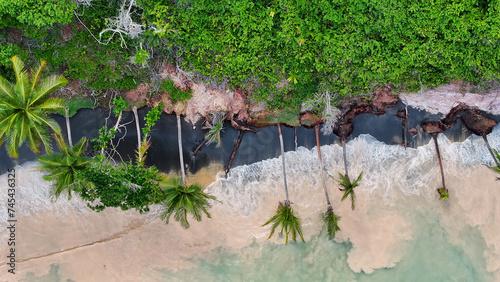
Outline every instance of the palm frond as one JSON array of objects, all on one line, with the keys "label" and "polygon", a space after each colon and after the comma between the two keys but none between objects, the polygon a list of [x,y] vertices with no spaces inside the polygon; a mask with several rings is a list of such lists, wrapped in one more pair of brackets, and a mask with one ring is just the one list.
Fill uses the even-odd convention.
[{"label": "palm frond", "polygon": [[2,100],[5,100],[3,96],[5,95],[11,99],[15,99],[16,96],[13,85],[8,80],[1,76],[0,77],[0,98],[2,98]]},{"label": "palm frond", "polygon": [[83,156],[85,152],[84,148],[87,140],[83,137],[77,144],[78,146],[75,150],[75,147],[68,148],[68,146],[60,136],[55,135],[58,147],[61,153],[46,155],[39,157],[38,160],[42,166],[39,169],[50,173],[43,178],[50,181],[55,181],[55,189],[54,194],[58,197],[64,189],[68,189],[68,197],[71,197],[71,192],[73,185],[76,181],[76,174],[93,161],[91,159]]},{"label": "palm frond", "polygon": [[338,225],[338,221],[342,218],[339,216],[335,215],[335,214],[331,208],[330,207],[324,215],[324,221],[327,227],[327,233],[330,239],[336,238],[335,237],[336,232],[341,230],[339,226]]},{"label": "palm frond", "polygon": [[207,139],[207,145],[212,143],[216,143],[217,144],[216,147],[220,147],[222,145],[221,140],[221,132],[223,129],[223,124],[221,120],[218,120],[216,124],[212,127],[210,127],[208,132],[204,135],[205,139]]},{"label": "palm frond", "polygon": [[36,72],[32,75],[31,80],[31,85],[30,94],[33,93],[40,83],[42,71],[44,70],[47,64],[45,60],[42,60],[39,65]]},{"label": "palm frond", "polygon": [[177,178],[173,178],[162,183],[166,196],[164,203],[163,203],[166,208],[160,217],[163,221],[164,219],[168,225],[171,216],[174,215],[174,220],[179,222],[183,228],[188,229],[190,225],[188,221],[188,214],[191,214],[196,221],[202,221],[202,212],[209,218],[211,217],[207,209],[210,205],[208,201],[209,199],[216,200],[214,196],[204,193],[201,185],[195,184],[185,187],[182,184],[182,180]]},{"label": "palm frond", "polygon": [[140,148],[139,146],[138,150],[135,150],[136,156],[136,161],[141,167],[144,163],[146,158],[146,153],[150,146],[151,146],[151,142],[149,138],[148,140],[142,142]]},{"label": "palm frond", "polygon": [[363,174],[363,172],[360,173],[360,174],[354,182],[350,182],[352,181],[346,176],[339,173],[340,180],[337,180],[342,188],[339,188],[339,190],[344,192],[341,201],[343,201],[348,198],[347,197],[351,196],[351,207],[353,211],[355,207],[355,200],[356,196],[355,195],[354,188],[358,186]]},{"label": "palm frond", "polygon": [[38,104],[37,109],[43,110],[43,112],[56,112],[57,110],[64,109],[64,105],[63,101],[59,98],[49,98],[39,105]]},{"label": "palm frond", "polygon": [[268,239],[272,237],[277,227],[281,226],[280,236],[281,235],[285,234],[285,242],[287,245],[290,233],[291,233],[292,240],[296,241],[297,234],[299,235],[303,243],[304,241],[301,226],[301,222],[299,218],[295,215],[293,210],[290,205],[285,204],[280,202],[277,209],[276,213],[265,223],[261,226],[265,226],[272,223],[270,235]]},{"label": "palm frond", "polygon": [[14,71],[16,78],[16,83],[14,87],[16,93],[18,93],[20,97],[23,104],[27,101],[28,95],[29,84],[27,71],[23,62],[16,56],[15,55],[12,59],[12,60]]},{"label": "palm frond", "polygon": [[44,79],[39,88],[35,91],[33,93],[28,105],[31,106],[35,106],[39,105],[52,93],[59,88],[67,84],[68,80],[62,76],[57,75],[53,75]]},{"label": "palm frond", "polygon": [[440,200],[444,200],[449,198],[449,194],[448,189],[442,188],[438,188],[437,190],[440,196]]}]

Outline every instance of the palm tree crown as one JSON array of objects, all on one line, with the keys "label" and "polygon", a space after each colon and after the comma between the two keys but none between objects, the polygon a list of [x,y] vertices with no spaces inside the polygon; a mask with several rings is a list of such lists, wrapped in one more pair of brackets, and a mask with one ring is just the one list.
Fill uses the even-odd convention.
[{"label": "palm tree crown", "polygon": [[170,217],[173,213],[175,220],[180,222],[181,226],[186,229],[190,226],[187,218],[189,212],[197,221],[201,221],[203,212],[209,219],[211,217],[207,209],[210,205],[208,201],[209,199],[216,200],[216,198],[203,192],[203,187],[197,183],[187,186],[184,185],[182,180],[178,178],[167,179],[163,186],[166,197],[164,204],[166,206],[166,210],[161,215],[161,219],[166,221],[167,225]]},{"label": "palm tree crown", "polygon": [[47,153],[51,153],[50,137],[47,131],[47,127],[60,136],[60,127],[54,120],[47,117],[48,113],[64,108],[61,100],[57,98],[48,98],[50,94],[67,83],[67,79],[61,76],[55,75],[49,77],[42,80],[41,75],[43,70],[46,66],[46,62],[42,60],[40,65],[35,72],[29,72],[25,69],[24,64],[18,57],[14,56],[12,59],[16,82],[12,83],[0,75],[0,145],[6,140],[6,148],[9,155],[15,158],[19,156],[18,149],[25,141],[34,153],[39,153],[41,144],[43,144]]},{"label": "palm tree crown", "polygon": [[361,180],[363,173],[361,172],[357,179],[353,182],[352,183],[347,174],[343,176],[340,172],[339,175],[340,179],[339,180],[339,184],[344,188],[340,188],[338,189],[344,192],[343,196],[341,200],[345,200],[350,194],[351,202],[351,207],[353,211],[355,207],[355,197],[354,188],[358,186],[359,186],[359,181]]},{"label": "palm tree crown", "polygon": [[65,188],[68,192],[68,197],[71,197],[71,186],[75,181],[75,177],[77,172],[85,168],[85,166],[91,162],[91,159],[83,156],[86,148],[86,137],[82,138],[78,143],[73,146],[69,147],[60,136],[55,135],[56,142],[61,153],[52,154],[39,157],[38,160],[42,165],[41,169],[50,173],[50,174],[44,176],[43,179],[50,181],[56,181],[55,186],[56,188],[54,194],[58,197]]}]

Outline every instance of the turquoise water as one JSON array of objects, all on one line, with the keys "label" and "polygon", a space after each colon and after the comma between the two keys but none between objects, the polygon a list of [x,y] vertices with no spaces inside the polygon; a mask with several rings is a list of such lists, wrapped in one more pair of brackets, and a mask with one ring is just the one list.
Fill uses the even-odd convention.
[{"label": "turquoise water", "polygon": [[[441,227],[437,217],[427,212],[422,212],[415,218],[419,229],[410,244],[406,254],[394,267],[376,270],[370,274],[353,272],[347,262],[348,254],[352,247],[350,243],[337,243],[327,239],[324,232],[315,236],[307,243],[292,243],[287,245],[268,243],[254,243],[242,250],[234,251],[219,249],[197,260],[193,260],[195,267],[174,272],[164,269],[156,270],[153,276],[166,281],[368,281],[372,282],[385,281],[492,281],[492,277],[487,274],[483,267],[485,263],[483,257],[474,258],[465,253],[460,247],[451,245],[448,241],[445,232]],[[476,249],[482,249],[486,247],[484,241],[475,229],[470,228],[467,240],[470,246]]]}]

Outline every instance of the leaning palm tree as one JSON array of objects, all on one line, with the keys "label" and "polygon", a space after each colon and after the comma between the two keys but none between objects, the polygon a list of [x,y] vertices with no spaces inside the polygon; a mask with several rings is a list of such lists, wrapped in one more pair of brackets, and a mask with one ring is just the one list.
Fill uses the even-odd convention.
[{"label": "leaning palm tree", "polygon": [[166,194],[166,198],[164,202],[166,209],[161,215],[161,219],[166,221],[168,225],[169,219],[173,214],[175,220],[180,222],[181,226],[186,229],[190,226],[187,218],[190,213],[196,221],[201,221],[202,217],[202,211],[209,218],[211,217],[208,211],[208,207],[210,207],[209,199],[216,200],[214,196],[204,193],[201,185],[196,183],[188,186],[186,183],[186,178],[184,165],[182,144],[181,125],[180,115],[177,115],[178,141],[179,153],[181,169],[181,179],[176,178],[170,179],[163,183],[163,187]]},{"label": "leaning palm tree", "polygon": [[6,141],[6,148],[9,156],[16,158],[19,156],[18,149],[25,141],[34,153],[40,153],[40,147],[43,143],[46,152],[50,154],[52,152],[49,134],[47,127],[51,129],[55,134],[60,135],[61,131],[59,125],[52,119],[47,116],[47,114],[64,108],[61,100],[57,98],[49,98],[49,95],[67,83],[67,79],[62,76],[54,75],[42,80],[42,72],[46,66],[46,62],[42,61],[35,72],[30,72],[25,68],[24,63],[16,55],[12,59],[16,82],[12,83],[0,76],[0,144]]},{"label": "leaning palm tree", "polygon": [[471,109],[466,112],[461,118],[466,127],[473,132],[473,133],[482,137],[487,147],[487,148],[495,163],[497,168],[500,168],[500,164],[496,154],[491,147],[488,140],[487,135],[492,132],[493,128],[497,125],[498,122],[492,119],[488,118],[481,114],[479,110],[475,109]]},{"label": "leaning palm tree", "polygon": [[341,217],[336,215],[333,211],[332,205],[331,204],[326,186],[325,176],[324,176],[322,159],[321,154],[321,149],[319,139],[319,124],[315,126],[315,130],[317,147],[319,161],[320,171],[320,175],[325,196],[327,204],[327,210],[325,213],[323,218],[325,223],[327,226],[327,233],[330,238],[334,238],[337,231],[341,230],[339,226],[338,227],[338,222]]},{"label": "leaning palm tree", "polygon": [[440,200],[444,200],[449,198],[449,192],[445,184],[445,180],[443,167],[437,138],[438,134],[443,132],[446,130],[446,126],[440,121],[428,121],[421,124],[422,128],[426,133],[431,135],[433,139],[435,146],[439,164],[440,168],[441,177],[442,183],[442,187],[438,188],[437,190],[440,196]]},{"label": "leaning palm tree", "polygon": [[64,141],[61,136],[53,134],[60,152],[39,157],[38,160],[42,165],[40,169],[50,173],[43,176],[44,179],[50,181],[55,181],[55,189],[54,193],[57,197],[66,189],[68,193],[68,198],[71,198],[71,190],[72,185],[75,181],[76,174],[87,166],[92,160],[89,158],[83,156],[86,148],[86,138],[84,137],[77,143],[73,146],[68,146]]},{"label": "leaning palm tree", "polygon": [[341,140],[342,145],[343,149],[343,159],[345,170],[345,174],[343,175],[339,172],[339,179],[337,180],[342,188],[339,188],[339,190],[344,192],[343,196],[341,200],[342,202],[350,196],[351,200],[351,209],[354,210],[355,206],[355,195],[354,188],[358,186],[363,174],[362,171],[353,183],[350,178],[349,179],[346,149],[346,142],[347,138],[352,132],[352,123],[346,123],[337,126],[334,129],[334,131]]},{"label": "leaning palm tree", "polygon": [[289,197],[286,176],[283,139],[280,124],[278,124],[278,127],[280,143],[283,166],[284,185],[286,198],[285,202],[280,202],[276,211],[275,215],[262,225],[265,226],[272,223],[270,236],[267,238],[270,239],[273,235],[277,227],[281,225],[280,235],[285,234],[285,242],[287,245],[290,232],[293,240],[296,241],[297,235],[299,235],[303,243],[304,241],[301,226],[301,222],[299,218],[295,215],[290,203]]}]

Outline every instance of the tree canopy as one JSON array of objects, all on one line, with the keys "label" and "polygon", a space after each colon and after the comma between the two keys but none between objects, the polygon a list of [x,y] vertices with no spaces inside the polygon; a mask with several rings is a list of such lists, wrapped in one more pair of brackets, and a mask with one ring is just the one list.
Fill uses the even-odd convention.
[{"label": "tree canopy", "polygon": [[[109,88],[132,89],[142,82],[148,82],[148,76],[164,59],[188,71],[195,71],[201,79],[227,81],[231,86],[244,88],[251,93],[251,98],[266,102],[273,107],[298,107],[317,92],[326,90],[336,94],[334,103],[351,95],[368,95],[377,87],[389,84],[395,89],[412,90],[458,80],[484,86],[499,78],[500,0],[465,0],[403,1],[385,0],[351,1],[341,0],[237,0],[233,1],[207,0],[194,1],[188,0],[88,1],[91,5],[76,5],[73,1],[51,0],[47,6],[20,7],[20,1],[11,0],[0,3],[1,24],[0,41],[5,48],[0,54],[25,51],[36,59],[46,59],[54,70],[61,70],[71,79],[79,79],[98,92]],[[10,40],[8,27],[22,27],[24,40]],[[107,32],[99,34],[108,28],[114,28],[120,32]],[[54,3],[61,4],[56,12],[52,12]],[[128,33],[127,27],[133,27],[134,34]],[[44,28],[30,29],[25,26],[38,26]],[[70,22],[72,27],[61,25]]]}]

